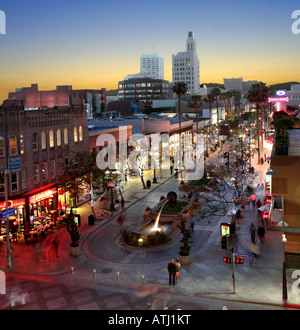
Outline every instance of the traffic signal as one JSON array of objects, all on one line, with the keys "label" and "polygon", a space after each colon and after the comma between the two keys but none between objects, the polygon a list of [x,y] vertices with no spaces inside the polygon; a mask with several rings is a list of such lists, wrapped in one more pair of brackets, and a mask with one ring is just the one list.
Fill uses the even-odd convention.
[{"label": "traffic signal", "polygon": [[18,221],[14,220],[11,224],[11,234],[14,234],[18,232]]},{"label": "traffic signal", "polygon": [[235,263],[238,264],[243,264],[244,262],[243,263],[243,258],[235,258]]},{"label": "traffic signal", "polygon": [[222,236],[221,241],[221,248],[223,249],[227,249],[228,245],[227,234],[226,236]]},{"label": "traffic signal", "polygon": [[224,263],[230,264],[231,262],[231,258],[226,256],[224,256],[223,259]]}]

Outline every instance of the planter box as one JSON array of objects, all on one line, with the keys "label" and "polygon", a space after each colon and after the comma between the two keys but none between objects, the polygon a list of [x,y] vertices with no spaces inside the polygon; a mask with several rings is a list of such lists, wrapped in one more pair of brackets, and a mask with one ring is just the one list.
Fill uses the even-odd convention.
[{"label": "planter box", "polygon": [[73,257],[79,257],[81,253],[80,252],[80,248],[79,246],[75,247],[72,247],[71,245],[70,250],[70,255]]},{"label": "planter box", "polygon": [[188,256],[183,256],[179,255],[179,261],[182,266],[186,266],[190,264],[190,258],[189,254]]}]

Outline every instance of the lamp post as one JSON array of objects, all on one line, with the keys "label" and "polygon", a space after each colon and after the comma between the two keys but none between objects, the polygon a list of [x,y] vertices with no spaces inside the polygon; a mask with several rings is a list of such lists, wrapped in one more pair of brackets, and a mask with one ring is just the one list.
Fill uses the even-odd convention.
[{"label": "lamp post", "polygon": [[[285,244],[287,241],[285,234],[282,234],[283,252],[283,260],[282,285],[282,298],[285,302],[288,298],[287,289],[286,270],[285,253]],[[282,230],[284,233],[284,220],[282,220]]]}]

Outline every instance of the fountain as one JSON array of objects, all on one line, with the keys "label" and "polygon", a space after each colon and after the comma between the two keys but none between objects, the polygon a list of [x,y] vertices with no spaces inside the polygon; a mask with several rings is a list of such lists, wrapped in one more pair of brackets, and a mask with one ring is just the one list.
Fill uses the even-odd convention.
[{"label": "fountain", "polygon": [[169,200],[167,198],[166,201],[165,201],[160,209],[160,210],[156,219],[155,222],[154,226],[151,229],[151,231],[162,231],[160,230],[163,229],[158,227],[159,223],[160,216],[163,209],[165,205]]}]

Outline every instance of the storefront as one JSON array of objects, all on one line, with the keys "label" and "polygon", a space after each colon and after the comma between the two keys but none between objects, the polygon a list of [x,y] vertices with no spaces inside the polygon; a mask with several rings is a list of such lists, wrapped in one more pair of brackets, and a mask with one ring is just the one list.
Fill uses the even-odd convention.
[{"label": "storefront", "polygon": [[[17,221],[18,223],[18,231],[20,231],[24,230],[25,210],[25,198],[20,198],[22,199],[9,200],[8,203],[8,207],[11,208],[15,207],[15,214],[8,219],[11,221]],[[6,221],[1,218],[0,234],[1,236],[6,235]],[[1,202],[0,203],[0,212],[4,211],[6,207],[5,202],[3,201]]]},{"label": "storefront", "polygon": [[57,192],[57,188],[55,187],[46,190],[37,194],[33,195],[29,197],[29,212],[30,216],[34,216],[36,218],[44,216],[47,216],[51,211],[56,210],[57,206],[56,196]]}]

